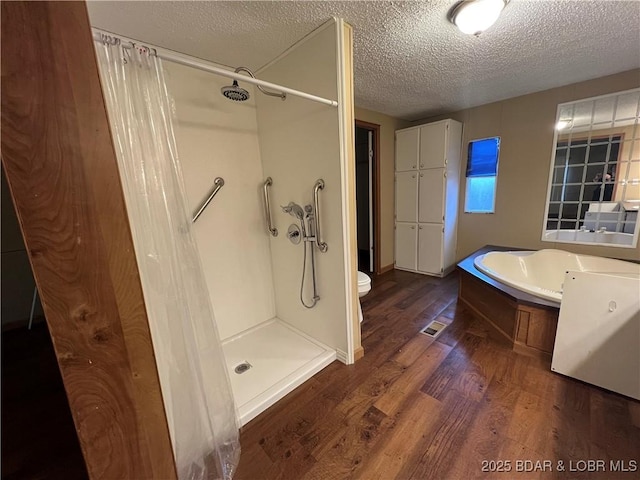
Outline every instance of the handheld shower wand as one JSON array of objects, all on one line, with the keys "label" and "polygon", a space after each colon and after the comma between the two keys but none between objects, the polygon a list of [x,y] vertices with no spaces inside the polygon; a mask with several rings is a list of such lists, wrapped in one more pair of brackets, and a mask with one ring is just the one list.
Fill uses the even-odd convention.
[{"label": "handheld shower wand", "polygon": [[287,206],[281,206],[283,212],[287,213],[300,220],[304,250],[302,275],[300,289],[300,300],[304,307],[312,309],[320,298],[317,292],[314,249],[312,245],[310,254],[311,260],[312,279],[313,291],[312,303],[308,304],[304,301],[303,294],[305,280],[306,276],[307,252],[307,243],[314,242],[316,237],[313,234],[313,216],[311,204],[304,209],[299,205],[291,201]]}]

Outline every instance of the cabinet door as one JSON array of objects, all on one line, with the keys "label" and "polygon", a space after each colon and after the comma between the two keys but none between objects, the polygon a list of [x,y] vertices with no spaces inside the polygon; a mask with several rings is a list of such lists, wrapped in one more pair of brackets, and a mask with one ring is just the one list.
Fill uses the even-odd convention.
[{"label": "cabinet door", "polygon": [[417,266],[417,244],[418,232],[416,224],[397,223],[395,233],[395,263],[396,267],[405,269],[416,270]]},{"label": "cabinet door", "polygon": [[442,168],[435,169],[423,170],[419,172],[419,217],[418,221],[428,223],[442,223],[444,217],[445,195],[445,179],[446,170]]},{"label": "cabinet door", "polygon": [[422,272],[440,275],[443,269],[443,224],[420,224],[418,231],[418,270]]},{"label": "cabinet door", "polygon": [[400,172],[396,173],[396,183],[395,187],[396,193],[396,221],[401,222],[417,222],[417,204],[418,172]]},{"label": "cabinet door", "polygon": [[404,171],[415,170],[418,168],[418,164],[420,137],[420,130],[416,128],[411,130],[399,131],[396,132],[396,160],[395,169],[398,171]]},{"label": "cabinet door", "polygon": [[447,122],[425,125],[420,128],[420,159],[419,168],[440,168],[446,166],[446,146]]}]

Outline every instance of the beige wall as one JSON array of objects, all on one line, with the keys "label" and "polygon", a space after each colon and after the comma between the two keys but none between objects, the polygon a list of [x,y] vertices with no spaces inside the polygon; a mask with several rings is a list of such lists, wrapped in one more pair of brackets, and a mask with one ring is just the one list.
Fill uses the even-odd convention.
[{"label": "beige wall", "polygon": [[394,172],[395,150],[395,131],[410,126],[410,122],[391,117],[380,113],[355,107],[355,119],[380,125],[380,150],[379,154],[380,168],[380,228],[381,232],[380,245],[375,247],[380,249],[380,268],[392,266],[394,262]]},{"label": "beige wall", "polygon": [[[460,176],[464,177],[467,144],[470,140],[500,135],[501,142],[495,214],[467,214],[463,212],[465,187],[462,181],[458,234],[457,259],[463,258],[484,245],[491,244],[534,249],[547,248],[558,248],[579,253],[640,260],[640,244],[636,249],[578,245],[544,242],[540,241],[544,214],[557,104],[630,89],[640,86],[640,70],[634,70],[605,77],[506,100],[416,122],[420,124],[451,117],[464,123],[463,146],[463,166]],[[393,226],[385,223],[386,231],[382,238],[392,240]]]}]

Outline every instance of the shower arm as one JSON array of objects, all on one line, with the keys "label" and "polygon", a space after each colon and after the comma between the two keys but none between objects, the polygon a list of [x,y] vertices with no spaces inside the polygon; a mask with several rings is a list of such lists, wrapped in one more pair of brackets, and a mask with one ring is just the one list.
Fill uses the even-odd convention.
[{"label": "shower arm", "polygon": [[[283,100],[287,99],[286,98],[286,93],[282,92],[277,93],[275,92],[270,92],[260,85],[256,85],[259,90],[264,94],[270,96],[279,97]],[[240,66],[235,69],[235,73],[238,73],[242,71],[245,72],[251,77],[255,79],[256,78],[252,72],[248,68]]]},{"label": "shower arm", "polygon": [[325,184],[323,179],[318,179],[314,186],[313,195],[313,213],[315,225],[315,242],[318,249],[323,253],[327,252],[328,246],[322,239],[320,224],[320,217],[319,194],[319,190],[324,189]]}]

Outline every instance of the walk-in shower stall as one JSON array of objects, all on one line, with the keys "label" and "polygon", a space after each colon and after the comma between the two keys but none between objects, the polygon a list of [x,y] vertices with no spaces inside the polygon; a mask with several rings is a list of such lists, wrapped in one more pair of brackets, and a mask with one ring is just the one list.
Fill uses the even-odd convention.
[{"label": "walk-in shower stall", "polygon": [[[163,63],[167,90],[173,102],[173,128],[179,168],[182,173],[188,211],[178,231],[189,231],[194,239],[210,299],[240,424],[246,423],[334,360],[351,363],[361,350],[357,310],[353,141],[353,114],[351,68],[351,28],[335,18],[302,39],[273,61],[254,72],[245,67],[225,70],[232,78],[215,73],[221,66],[168,52]],[[154,333],[156,356],[171,355],[170,341]],[[99,43],[105,32],[95,29],[94,36]],[[208,376],[206,361],[201,367],[203,376]],[[135,194],[125,190],[128,203]],[[162,382],[162,361],[157,362]],[[256,86],[254,76],[265,82]],[[151,310],[149,316],[153,334],[153,316]],[[119,120],[109,111],[111,122]]]}]

